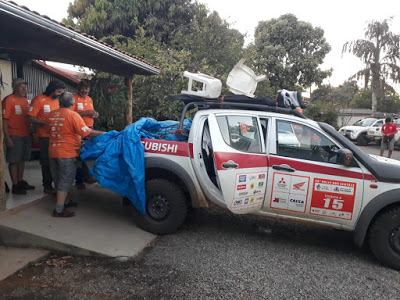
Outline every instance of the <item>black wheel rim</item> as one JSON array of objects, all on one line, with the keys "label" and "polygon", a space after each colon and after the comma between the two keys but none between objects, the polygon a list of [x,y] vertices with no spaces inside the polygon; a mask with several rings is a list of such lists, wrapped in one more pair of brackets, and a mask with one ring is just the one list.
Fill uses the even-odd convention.
[{"label": "black wheel rim", "polygon": [[170,209],[169,201],[168,200],[165,196],[156,194],[155,195],[151,195],[147,200],[147,207],[148,213],[150,217],[157,220],[161,220],[167,217],[169,213]]},{"label": "black wheel rim", "polygon": [[389,243],[391,248],[398,254],[400,254],[400,226],[393,228],[389,235]]}]

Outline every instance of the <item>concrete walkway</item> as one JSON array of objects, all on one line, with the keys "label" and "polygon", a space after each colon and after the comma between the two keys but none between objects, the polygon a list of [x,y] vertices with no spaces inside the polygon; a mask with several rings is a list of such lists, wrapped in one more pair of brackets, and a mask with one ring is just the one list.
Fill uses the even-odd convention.
[{"label": "concrete walkway", "polygon": [[[96,183],[91,185],[87,184],[87,189],[79,190],[73,187],[71,193],[72,199],[79,202],[79,206],[70,210],[76,211],[76,216],[71,218],[53,218],[51,214],[55,206],[55,196],[42,194],[40,166],[36,160],[28,163],[25,179],[36,187],[36,191],[28,191],[27,195],[16,195],[8,194],[7,210],[0,214],[0,246],[55,250],[77,255],[98,255],[116,257],[130,257],[134,256],[148,245],[156,236],[140,229],[136,226],[130,212],[130,208],[121,204],[121,196],[101,187]],[[0,258],[4,260],[13,260],[17,249],[4,248]],[[0,263],[0,274],[4,266]],[[5,258],[8,251],[11,258]]]}]

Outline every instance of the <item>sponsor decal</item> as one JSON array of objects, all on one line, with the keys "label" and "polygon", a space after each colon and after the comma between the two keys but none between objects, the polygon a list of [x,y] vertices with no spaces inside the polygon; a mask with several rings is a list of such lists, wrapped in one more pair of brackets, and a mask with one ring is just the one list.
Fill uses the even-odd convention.
[{"label": "sponsor decal", "polygon": [[276,184],[280,187],[286,187],[286,183],[283,177],[278,181],[278,184]]},{"label": "sponsor decal", "polygon": [[254,183],[251,183],[250,185],[250,189],[254,189]]},{"label": "sponsor decal", "polygon": [[241,205],[242,203],[242,199],[238,200],[235,200],[233,204],[235,206]]},{"label": "sponsor decal", "polygon": [[245,198],[244,200],[244,204],[248,204],[250,199],[249,198]]},{"label": "sponsor decal", "polygon": [[239,182],[246,182],[246,175],[239,175]]},{"label": "sponsor decal", "polygon": [[306,211],[308,193],[310,181],[309,177],[296,175],[290,175],[279,173],[274,173],[273,188],[271,194],[270,207],[275,209],[286,210],[294,211],[300,213],[305,213]]},{"label": "sponsor decal", "polygon": [[257,176],[253,175],[250,175],[249,178],[250,181],[253,180],[257,179]]},{"label": "sponsor decal", "polygon": [[254,189],[253,194],[261,193],[263,191],[259,190],[255,190]]},{"label": "sponsor decal", "polygon": [[265,179],[266,175],[264,174],[259,174],[258,177],[258,179]]},{"label": "sponsor decal", "polygon": [[258,187],[263,187],[264,186],[264,182],[258,182]]},{"label": "sponsor decal", "polygon": [[290,199],[291,204],[292,203],[303,204],[306,202],[304,200],[292,199]]},{"label": "sponsor decal", "polygon": [[251,204],[254,203],[254,199],[256,198],[252,197],[251,196],[250,202]]},{"label": "sponsor decal", "polygon": [[304,181],[305,182],[301,182],[299,183],[293,184],[293,189],[295,190],[299,190],[304,186],[306,182]]},{"label": "sponsor decal", "polygon": [[246,189],[246,184],[241,184],[243,185],[238,185],[237,188],[237,190],[242,190]]},{"label": "sponsor decal", "polygon": [[248,192],[246,191],[242,192],[238,192],[240,193],[237,195],[242,196],[248,195]]},{"label": "sponsor decal", "polygon": [[314,188],[311,201],[310,210],[311,214],[321,215],[329,217],[351,220],[353,215],[354,206],[357,184],[354,182],[348,182],[333,180],[328,180],[320,178],[314,178]]},{"label": "sponsor decal", "polygon": [[22,110],[20,106],[21,105],[15,105],[15,114],[17,115],[21,115],[22,114]]}]

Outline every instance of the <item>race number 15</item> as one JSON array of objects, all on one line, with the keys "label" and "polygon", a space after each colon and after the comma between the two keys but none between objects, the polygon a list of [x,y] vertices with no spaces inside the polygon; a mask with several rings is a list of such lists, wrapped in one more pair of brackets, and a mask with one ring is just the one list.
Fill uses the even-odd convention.
[{"label": "race number 15", "polygon": [[344,200],[334,199],[329,198],[325,198],[324,200],[323,198],[324,204],[324,208],[329,209],[341,210],[343,208]]}]

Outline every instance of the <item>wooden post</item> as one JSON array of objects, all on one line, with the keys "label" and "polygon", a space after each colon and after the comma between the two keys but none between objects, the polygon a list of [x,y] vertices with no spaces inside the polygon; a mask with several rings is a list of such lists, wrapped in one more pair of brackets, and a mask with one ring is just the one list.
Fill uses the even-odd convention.
[{"label": "wooden post", "polygon": [[132,120],[133,120],[132,116],[133,98],[133,86],[132,88],[133,80],[133,76],[129,76],[131,77],[125,77],[125,84],[127,88],[127,104],[125,114],[125,120],[126,126],[132,124]]},{"label": "wooden post", "polygon": [[[4,166],[5,166],[4,153],[3,141],[4,137],[3,130],[3,126],[2,113],[0,113],[0,212],[4,211],[6,208],[6,202],[7,198],[5,194],[5,185]],[[2,112],[2,108],[1,101],[2,100],[1,93],[1,88],[0,90],[0,112]]]}]

